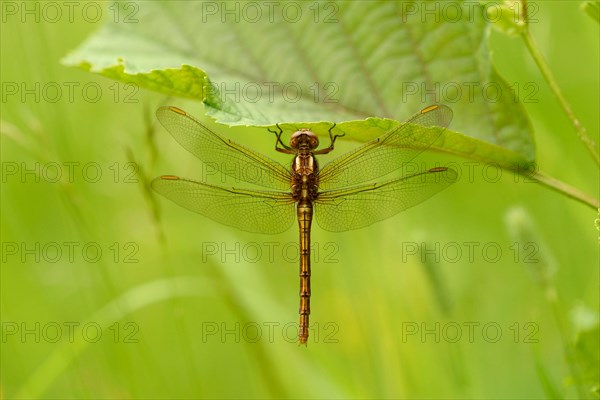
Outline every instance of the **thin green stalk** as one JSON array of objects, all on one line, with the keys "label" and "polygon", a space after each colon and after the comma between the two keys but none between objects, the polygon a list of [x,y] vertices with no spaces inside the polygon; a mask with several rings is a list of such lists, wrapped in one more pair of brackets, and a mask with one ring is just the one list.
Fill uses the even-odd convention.
[{"label": "thin green stalk", "polygon": [[580,140],[582,141],[590,153],[596,164],[600,165],[600,155],[595,142],[587,133],[586,129],[575,115],[570,105],[563,95],[558,85],[538,46],[530,32],[527,20],[527,5],[525,0],[522,0],[522,6],[525,19],[525,26],[522,32],[522,36],[531,55],[561,106],[574,127]]},{"label": "thin green stalk", "polygon": [[600,200],[593,197],[585,193],[574,187],[567,184],[540,171],[535,171],[537,172],[527,174],[527,173],[522,174],[527,177],[535,180],[541,184],[549,188],[596,209],[600,208]]},{"label": "thin green stalk", "polygon": [[[558,263],[554,254],[525,210],[521,208],[516,208],[507,213],[507,225],[509,233],[514,241],[520,243],[538,243],[537,262],[523,263],[534,283],[543,290],[546,301],[549,306],[555,320],[562,346],[565,359],[577,394],[577,398],[585,398],[583,391],[583,377],[574,353],[574,343],[571,337],[570,324],[566,318],[555,282],[555,277],[558,270]],[[546,391],[553,394],[552,398],[557,398],[554,384],[545,372],[541,359],[536,359],[539,376]],[[558,393],[558,398],[562,398],[562,394]]]},{"label": "thin green stalk", "polygon": [[544,289],[546,293],[546,299],[550,306],[555,319],[562,342],[564,355],[567,361],[567,365],[574,383],[575,388],[580,399],[586,398],[583,392],[583,381],[580,370],[575,359],[574,350],[574,345],[571,339],[567,321],[566,321],[559,302],[557,291],[553,283],[554,282],[544,282]]}]

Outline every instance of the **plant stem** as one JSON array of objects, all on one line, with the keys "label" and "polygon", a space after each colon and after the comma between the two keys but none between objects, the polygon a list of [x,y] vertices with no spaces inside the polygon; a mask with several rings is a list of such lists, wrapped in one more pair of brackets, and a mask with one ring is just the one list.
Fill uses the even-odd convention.
[{"label": "plant stem", "polygon": [[596,164],[600,165],[600,155],[595,142],[587,133],[586,129],[575,115],[570,105],[565,98],[562,93],[536,42],[530,32],[527,17],[527,5],[525,0],[522,0],[523,13],[525,18],[525,27],[522,32],[522,36],[531,55],[561,106],[574,127],[580,140],[584,143],[590,153]]},{"label": "plant stem", "polygon": [[583,392],[583,382],[580,369],[577,364],[574,353],[574,343],[570,338],[571,336],[568,327],[569,326],[562,311],[559,300],[557,290],[553,282],[544,282],[544,288],[546,295],[546,299],[550,306],[555,319],[562,342],[564,355],[572,378],[575,384],[575,388],[580,399],[584,399],[585,395]]},{"label": "plant stem", "polygon": [[535,180],[545,186],[591,207],[595,209],[600,208],[600,200],[597,199],[583,192],[578,189],[567,184],[540,171],[538,171],[531,173],[523,173],[522,175]]}]

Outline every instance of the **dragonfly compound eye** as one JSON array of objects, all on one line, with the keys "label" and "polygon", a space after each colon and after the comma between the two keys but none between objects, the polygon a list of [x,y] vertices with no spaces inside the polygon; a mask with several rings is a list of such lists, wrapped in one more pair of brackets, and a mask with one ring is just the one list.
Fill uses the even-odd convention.
[{"label": "dragonfly compound eye", "polygon": [[316,149],[319,145],[319,141],[317,135],[310,131],[307,131],[307,133],[310,143],[310,148],[312,149]]}]

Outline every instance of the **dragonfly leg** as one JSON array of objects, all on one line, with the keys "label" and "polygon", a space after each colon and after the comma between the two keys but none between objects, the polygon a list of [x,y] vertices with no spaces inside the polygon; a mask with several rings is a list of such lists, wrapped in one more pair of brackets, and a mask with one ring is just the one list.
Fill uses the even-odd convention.
[{"label": "dragonfly leg", "polygon": [[334,129],[337,124],[335,122],[332,127],[328,130],[331,142],[330,147],[332,150],[335,142],[338,137],[342,137],[345,136],[345,132],[341,133],[343,134],[338,134],[334,135],[332,134],[332,130]]},{"label": "dragonfly leg", "polygon": [[335,127],[338,124],[334,123],[332,127],[328,130],[330,139],[330,146],[320,150],[313,153],[316,154],[326,154],[330,152],[334,149],[334,144],[337,138],[345,136],[345,133],[339,134],[333,134],[332,131]]},{"label": "dragonfly leg", "polygon": [[[283,135],[283,131],[281,128],[278,123],[276,125],[279,131],[279,132],[274,131],[268,128],[266,129],[270,132],[275,134],[276,136],[276,143],[275,150],[281,152],[285,152],[283,153],[289,154],[290,151],[292,151],[291,147],[285,145],[281,139],[282,133]],[[283,148],[279,148],[278,146],[279,145]]]}]

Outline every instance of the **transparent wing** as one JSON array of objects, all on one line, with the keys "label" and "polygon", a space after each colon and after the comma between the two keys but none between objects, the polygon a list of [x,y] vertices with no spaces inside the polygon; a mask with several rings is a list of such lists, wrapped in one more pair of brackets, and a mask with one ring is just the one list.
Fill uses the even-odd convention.
[{"label": "transparent wing", "polygon": [[159,121],[184,148],[193,154],[209,167],[217,170],[237,180],[274,189],[283,190],[289,189],[291,172],[279,163],[217,134],[189,115],[184,111],[174,107],[162,107],[157,110],[156,114]]},{"label": "transparent wing", "polygon": [[356,229],[364,227],[392,216],[424,201],[456,181],[457,174],[454,170],[440,167],[406,177],[398,178],[380,183],[368,184],[345,189],[320,192],[315,203],[315,217],[319,226],[325,230],[338,232]]},{"label": "transparent wing", "polygon": [[402,164],[411,160],[428,148],[438,139],[443,131],[449,124],[452,118],[452,110],[444,105],[438,105],[425,108],[402,124],[381,136],[345,154],[325,165],[319,173],[319,189],[326,190],[363,183],[383,176],[402,167]]},{"label": "transparent wing", "polygon": [[260,191],[223,187],[182,179],[175,176],[165,176],[154,179],[151,183],[152,188],[165,197],[183,207],[220,223],[253,233],[267,233],[271,234],[280,233],[290,228],[295,219],[294,204],[291,194],[284,192]]}]

